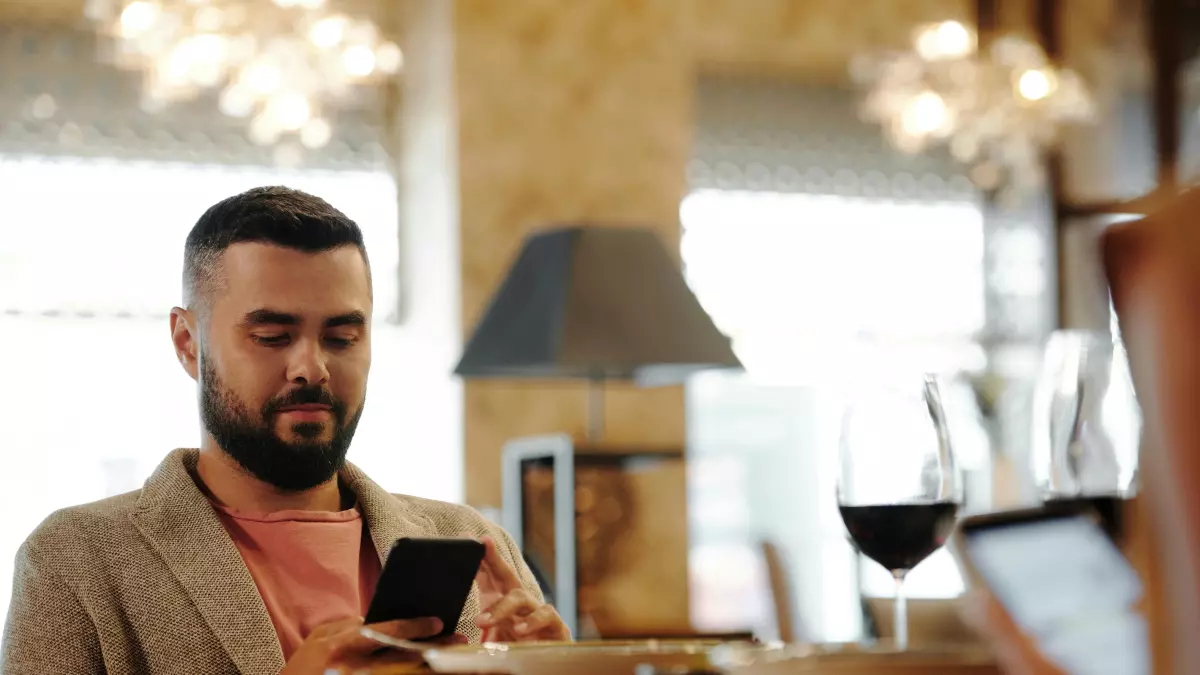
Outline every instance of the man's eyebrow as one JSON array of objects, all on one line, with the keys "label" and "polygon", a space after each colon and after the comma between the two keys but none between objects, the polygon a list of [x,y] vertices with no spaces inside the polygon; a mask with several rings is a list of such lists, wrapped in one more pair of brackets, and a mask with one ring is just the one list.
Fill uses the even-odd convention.
[{"label": "man's eyebrow", "polygon": [[241,322],[243,326],[282,325],[297,325],[301,322],[297,316],[283,312],[267,309],[257,309],[246,314],[243,318]]},{"label": "man's eyebrow", "polygon": [[[269,325],[278,325],[295,326],[301,324],[301,319],[296,315],[274,310],[262,308],[246,313],[241,324],[246,327]],[[327,318],[323,323],[324,328],[330,328],[342,326],[362,326],[368,323],[364,312],[357,310]]]},{"label": "man's eyebrow", "polygon": [[328,318],[324,323],[324,327],[329,328],[343,326],[364,326],[366,323],[366,315],[361,311],[354,311],[348,313],[335,316]]}]

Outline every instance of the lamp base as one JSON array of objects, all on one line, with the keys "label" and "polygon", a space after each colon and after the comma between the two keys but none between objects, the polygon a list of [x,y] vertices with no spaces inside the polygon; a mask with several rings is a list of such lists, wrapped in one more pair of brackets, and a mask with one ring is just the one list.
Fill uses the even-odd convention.
[{"label": "lamp base", "polygon": [[[640,452],[633,449],[596,448],[575,444],[566,434],[517,438],[504,446],[502,465],[504,490],[503,523],[527,557],[540,565],[553,584],[557,607],[579,639],[636,634],[689,634],[686,473],[683,449]],[[596,635],[584,635],[581,628],[594,624]]]}]

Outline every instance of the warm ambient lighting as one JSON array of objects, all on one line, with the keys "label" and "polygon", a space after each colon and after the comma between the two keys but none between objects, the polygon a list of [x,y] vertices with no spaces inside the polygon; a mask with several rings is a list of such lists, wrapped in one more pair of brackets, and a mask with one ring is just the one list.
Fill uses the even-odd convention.
[{"label": "warm ambient lighting", "polygon": [[852,76],[868,90],[863,107],[864,119],[880,124],[891,143],[903,152],[918,153],[938,143],[945,144],[955,159],[971,166],[971,178],[984,190],[1002,189],[1007,196],[1041,185],[1044,178],[1043,155],[1056,142],[1062,126],[1090,122],[1094,117],[1094,104],[1077,73],[1051,65],[1040,46],[1016,35],[997,38],[986,53],[978,52],[976,34],[958,21],[946,21],[921,27],[915,34],[910,51],[858,58],[852,66]]},{"label": "warm ambient lighting", "polygon": [[1053,71],[1046,69],[1031,69],[1021,73],[1018,79],[1017,86],[1018,95],[1029,101],[1041,101],[1052,94],[1056,85],[1056,79]]},{"label": "warm ambient lighting", "polygon": [[224,115],[249,119],[248,135],[256,144],[271,145],[292,134],[306,147],[317,149],[330,141],[334,132],[328,116],[331,108],[351,103],[357,87],[378,82],[397,73],[403,65],[403,54],[397,45],[384,39],[373,22],[329,11],[324,0],[231,0],[217,4],[193,0],[88,0],[87,15],[115,39],[117,64],[144,71],[144,108],[157,111],[174,102],[193,99],[209,90],[217,90],[219,108]]},{"label": "warm ambient lighting", "polygon": [[936,134],[938,130],[944,128],[949,120],[947,108],[944,101],[936,92],[926,91],[919,94],[912,99],[902,114],[901,123],[907,133],[918,135]]},{"label": "warm ambient lighting", "polygon": [[954,21],[946,21],[927,27],[919,32],[914,40],[914,45],[917,52],[922,58],[931,61],[963,58],[973,53],[976,47],[975,36],[961,23]]}]

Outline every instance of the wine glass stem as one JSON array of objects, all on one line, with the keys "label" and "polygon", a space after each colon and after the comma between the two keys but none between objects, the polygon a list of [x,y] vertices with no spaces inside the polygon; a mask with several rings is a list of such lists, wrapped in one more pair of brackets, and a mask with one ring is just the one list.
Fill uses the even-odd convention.
[{"label": "wine glass stem", "polygon": [[894,615],[894,626],[895,642],[897,649],[902,651],[907,650],[908,643],[907,601],[904,586],[906,570],[892,571],[895,582]]}]

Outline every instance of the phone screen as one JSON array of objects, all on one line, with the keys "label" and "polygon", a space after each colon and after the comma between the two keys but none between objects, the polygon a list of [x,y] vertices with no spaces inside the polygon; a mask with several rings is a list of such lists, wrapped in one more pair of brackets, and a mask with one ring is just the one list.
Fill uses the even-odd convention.
[{"label": "phone screen", "polygon": [[1044,655],[1068,672],[1077,675],[1148,675],[1151,669],[1146,621],[1134,608],[1143,593],[1139,577],[1119,551],[1096,523],[1084,517],[1056,517],[973,529],[966,533],[965,542],[972,563],[989,588],[1023,630],[1037,641]]}]

